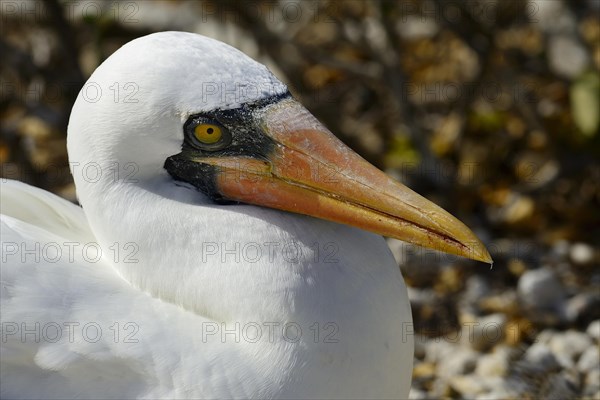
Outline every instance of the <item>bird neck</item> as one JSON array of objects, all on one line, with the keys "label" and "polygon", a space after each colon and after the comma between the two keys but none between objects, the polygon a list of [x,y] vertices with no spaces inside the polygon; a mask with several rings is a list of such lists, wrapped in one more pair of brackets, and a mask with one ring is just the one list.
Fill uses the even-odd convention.
[{"label": "bird neck", "polygon": [[[339,250],[336,243],[326,237],[310,236],[309,229],[328,223],[309,218],[251,206],[239,205],[215,205],[194,189],[178,186],[166,173],[153,180],[130,182],[123,180],[86,185],[79,193],[81,203],[106,258],[130,284],[154,296],[215,320],[279,320],[288,318],[295,306],[297,291],[321,285],[322,273],[335,267],[328,264]],[[325,267],[323,272],[318,271],[318,266]]]},{"label": "bird neck", "polygon": [[[82,205],[106,258],[129,283],[152,295],[217,321],[253,322],[258,321],[297,321],[307,330],[312,324],[356,319],[359,311],[370,304],[363,301],[365,296],[379,296],[382,290],[390,292],[400,302],[405,291],[401,276],[385,243],[380,237],[352,228],[300,215],[247,205],[214,205],[194,189],[178,186],[166,173],[155,180],[135,183],[119,182],[96,186],[80,192]],[[373,262],[383,257],[383,262]]]}]

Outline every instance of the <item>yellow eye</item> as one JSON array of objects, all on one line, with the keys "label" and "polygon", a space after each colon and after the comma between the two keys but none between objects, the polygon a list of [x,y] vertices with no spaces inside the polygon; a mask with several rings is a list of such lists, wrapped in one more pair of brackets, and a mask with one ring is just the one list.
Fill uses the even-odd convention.
[{"label": "yellow eye", "polygon": [[206,144],[212,144],[216,143],[220,141],[222,137],[222,131],[220,127],[216,125],[212,124],[200,124],[194,128],[194,135],[197,140],[201,143]]},{"label": "yellow eye", "polygon": [[200,115],[192,115],[184,125],[184,132],[186,139],[186,143],[198,150],[211,152],[221,150],[230,145],[232,141],[232,137],[226,126],[211,118]]}]

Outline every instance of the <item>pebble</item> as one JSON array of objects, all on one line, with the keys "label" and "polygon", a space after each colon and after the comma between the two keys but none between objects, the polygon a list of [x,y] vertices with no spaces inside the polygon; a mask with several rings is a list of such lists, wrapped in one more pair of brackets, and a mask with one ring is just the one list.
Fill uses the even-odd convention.
[{"label": "pebble", "polygon": [[568,241],[562,240],[558,240],[553,246],[551,251],[549,255],[554,256],[555,261],[559,261],[565,258],[566,258],[569,253],[570,249],[570,245]]},{"label": "pebble", "polygon": [[403,19],[402,23],[398,22],[396,26],[398,31],[403,38],[408,39],[428,38],[434,35],[439,31],[439,27],[434,18],[424,18],[410,15],[406,15]]},{"label": "pebble", "polygon": [[[450,388],[454,391],[460,393],[462,398],[493,399],[495,400],[509,398],[514,398],[514,394],[511,389],[501,377],[484,377],[472,374],[470,375],[458,376],[452,377],[449,383]],[[450,397],[457,397],[455,394]]]},{"label": "pebble", "polygon": [[405,280],[410,283],[412,287],[430,287],[432,282],[435,280],[439,272],[439,265],[436,261],[437,255],[432,252],[396,239],[387,239],[387,243],[395,259],[400,266]]},{"label": "pebble", "polygon": [[436,364],[440,362],[446,358],[452,353],[456,351],[456,347],[447,341],[437,338],[435,339],[430,339],[426,347],[425,361]]},{"label": "pebble", "polygon": [[565,332],[557,333],[550,341],[549,346],[558,361],[566,367],[573,367],[575,361],[585,350],[593,345],[592,341],[587,334],[573,330],[569,330]]},{"label": "pebble", "polygon": [[507,370],[508,364],[505,360],[498,356],[493,354],[483,356],[478,360],[476,370],[475,368],[475,373],[480,376],[502,376],[506,374]]},{"label": "pebble", "polygon": [[585,350],[579,359],[577,363],[577,369],[581,372],[586,373],[590,371],[595,368],[600,368],[600,348],[596,345],[592,345]]},{"label": "pebble", "polygon": [[584,382],[584,386],[583,395],[588,396],[595,396],[592,398],[600,398],[599,393],[600,395],[600,368],[595,368],[587,374]]},{"label": "pebble", "polygon": [[444,378],[459,375],[464,375],[472,372],[475,368],[480,357],[480,353],[467,348],[466,350],[459,346],[455,346],[455,350],[437,363],[437,372],[438,376]]},{"label": "pebble", "polygon": [[423,400],[428,399],[431,397],[426,393],[428,392],[420,390],[413,387],[410,389],[409,396],[409,400]]},{"label": "pebble", "polygon": [[429,390],[429,398],[446,398],[450,397],[453,392],[453,390],[447,381],[443,379],[435,379],[431,384]]},{"label": "pebble", "polygon": [[426,336],[419,334],[415,334],[414,341],[414,354],[417,360],[423,360],[425,356],[427,347],[427,344],[429,340]]},{"label": "pebble", "polygon": [[489,387],[485,384],[485,380],[478,376],[474,375],[461,375],[457,376],[453,376],[449,381],[449,385],[451,388],[465,397],[470,398],[485,392],[489,390]]},{"label": "pebble", "polygon": [[583,319],[589,318],[591,316],[596,316],[600,315],[599,311],[600,309],[600,294],[592,292],[584,292],[576,295],[569,299],[564,308],[564,313],[567,320],[572,323],[578,322]]},{"label": "pebble", "polygon": [[511,392],[507,391],[497,391],[496,390],[477,396],[477,400],[493,400],[504,399],[515,398],[515,397]]},{"label": "pebble", "polygon": [[565,372],[557,374],[545,380],[544,384],[541,389],[540,398],[558,400],[572,399],[576,397],[576,389],[572,380]]},{"label": "pebble", "polygon": [[586,330],[586,333],[591,337],[597,341],[600,341],[600,320],[595,320],[589,324]]},{"label": "pebble", "polygon": [[549,60],[550,68],[557,74],[567,78],[573,78],[580,74],[585,69],[589,62],[589,59],[586,50],[574,35],[568,35],[559,34],[550,37],[548,45]]},{"label": "pebble", "polygon": [[493,392],[501,392],[507,394],[501,397],[503,398],[514,397],[514,390],[512,390],[508,381],[500,377],[490,377],[485,379],[487,384]]},{"label": "pebble", "polygon": [[577,243],[570,247],[570,257],[573,262],[578,265],[586,265],[591,264],[594,258],[594,249],[589,244],[583,243]]},{"label": "pebble", "polygon": [[504,314],[497,313],[476,319],[471,316],[463,316],[461,320],[462,326],[461,340],[463,344],[469,344],[474,350],[483,351],[492,347],[497,343],[503,340],[507,318]]},{"label": "pebble", "polygon": [[536,0],[530,0],[531,7],[535,12],[536,19],[542,30],[548,33],[570,32],[576,29],[576,20],[574,16],[567,7],[564,2],[560,1]]},{"label": "pebble", "polygon": [[518,281],[518,293],[519,297],[525,306],[533,310],[549,310],[556,309],[562,302],[566,295],[563,285],[554,272],[547,268],[543,267],[542,268],[525,272]]},{"label": "pebble", "polygon": [[502,293],[497,295],[493,295],[483,298],[479,303],[480,309],[485,312],[492,312],[513,315],[517,314],[519,309],[516,291],[508,289]]},{"label": "pebble", "polygon": [[420,363],[416,363],[413,369],[413,378],[416,380],[430,379],[435,377],[436,367],[433,363],[421,362]]},{"label": "pebble", "polygon": [[505,343],[511,346],[518,346],[528,338],[532,338],[536,335],[535,327],[530,321],[524,318],[520,318],[516,319],[512,319],[508,321],[506,326],[505,333]]},{"label": "pebble", "polygon": [[531,364],[543,369],[546,371],[556,370],[560,366],[554,355],[547,344],[542,342],[536,342],[526,350],[524,357],[524,360]]},{"label": "pebble", "polygon": [[462,301],[468,303],[476,303],[484,297],[490,293],[490,289],[489,285],[486,280],[482,277],[478,275],[473,275],[466,280],[464,291],[462,295]]},{"label": "pebble", "polygon": [[510,360],[514,351],[514,350],[506,346],[495,346],[493,353],[483,355],[478,359],[475,373],[480,376],[490,377],[495,376],[504,376],[508,373]]},{"label": "pebble", "polygon": [[549,344],[553,337],[558,333],[556,330],[552,329],[545,329],[537,335],[536,340],[535,338],[536,343],[538,343]]},{"label": "pebble", "polygon": [[411,287],[407,287],[408,291],[408,295],[412,305],[416,304],[418,305],[425,304],[430,304],[436,300],[435,292],[430,289],[419,289]]},{"label": "pebble", "polygon": [[513,387],[511,387],[508,381],[503,378],[497,377],[482,377],[485,381],[488,391],[484,394],[477,396],[477,399],[481,400],[484,399],[490,400],[507,399],[512,399],[518,397]]}]

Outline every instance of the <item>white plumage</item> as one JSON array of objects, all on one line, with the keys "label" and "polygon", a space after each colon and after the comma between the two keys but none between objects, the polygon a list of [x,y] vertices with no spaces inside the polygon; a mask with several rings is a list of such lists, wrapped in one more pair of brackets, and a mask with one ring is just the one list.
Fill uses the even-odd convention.
[{"label": "white plumage", "polygon": [[[159,33],[130,42],[103,63],[87,82],[104,90],[94,103],[79,96],[70,120],[68,142],[71,167],[82,209],[42,190],[13,181],[1,183],[2,242],[2,289],[1,398],[406,398],[409,389],[413,354],[410,309],[405,286],[397,266],[382,237],[361,230],[301,215],[248,205],[217,205],[189,185],[175,182],[163,167],[166,158],[180,151],[184,138],[181,126],[192,113],[229,108],[287,91],[266,68],[225,44],[197,35],[180,33]],[[109,87],[134,83],[133,102],[116,101]],[[94,253],[100,249],[103,255],[98,261]]]},{"label": "white plumage", "polygon": [[[41,190],[15,181],[1,182],[2,232],[0,394],[2,398],[407,398],[410,385],[413,350],[410,304],[400,271],[384,240],[375,234],[329,221],[341,222],[417,244],[489,262],[489,253],[469,229],[448,213],[380,172],[343,145],[287,92],[287,88],[262,65],[223,43],[193,34],[169,32],[150,35],[128,43],[103,63],[87,81],[73,108],[68,130],[69,159],[81,208]],[[220,203],[224,199],[270,207]]]}]

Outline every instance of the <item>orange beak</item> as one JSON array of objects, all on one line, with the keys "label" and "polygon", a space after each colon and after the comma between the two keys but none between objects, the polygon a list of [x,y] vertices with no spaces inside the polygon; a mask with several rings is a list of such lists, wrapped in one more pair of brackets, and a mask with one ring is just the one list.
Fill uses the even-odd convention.
[{"label": "orange beak", "polygon": [[265,108],[258,117],[262,129],[276,144],[267,161],[248,157],[215,157],[198,159],[194,161],[212,165],[216,170],[216,189],[226,199],[298,213],[349,225],[414,244],[488,263],[492,262],[490,255],[479,239],[461,222],[443,209],[394,180],[359,156],[340,141],[300,104],[290,97]]}]

